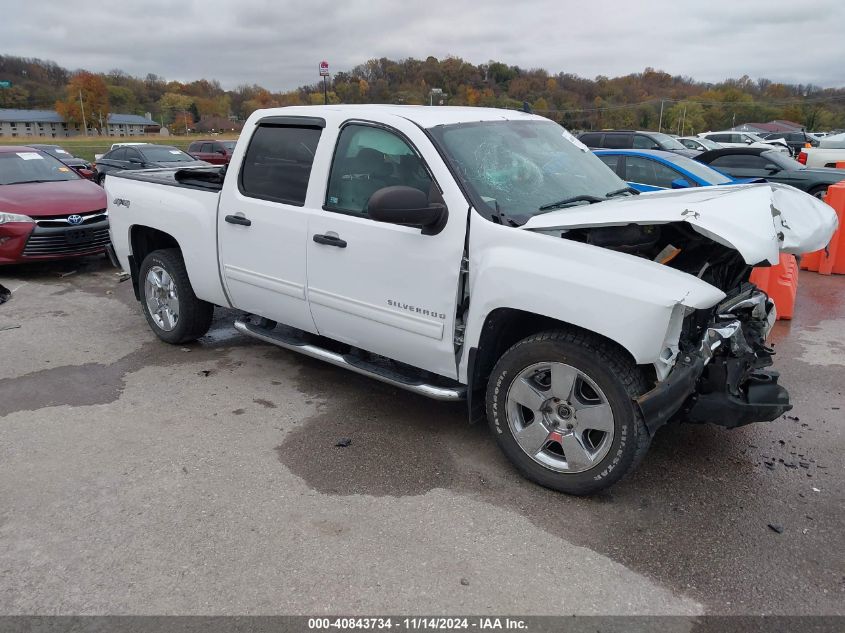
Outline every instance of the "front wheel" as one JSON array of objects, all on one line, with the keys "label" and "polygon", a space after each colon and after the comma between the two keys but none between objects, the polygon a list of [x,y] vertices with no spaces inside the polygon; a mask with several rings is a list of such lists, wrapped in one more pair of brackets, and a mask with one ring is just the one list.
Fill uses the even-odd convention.
[{"label": "front wheel", "polygon": [[142,310],[147,321],[153,331],[161,340],[173,344],[179,344],[194,340],[205,334],[210,327],[213,315],[213,305],[197,298],[190,283],[180,249],[162,249],[150,253],[143,261],[139,271],[139,281]]},{"label": "front wheel", "polygon": [[637,465],[649,448],[650,438],[634,399],[647,390],[646,377],[623,351],[598,338],[580,332],[550,331],[529,337],[514,345],[500,358],[491,375],[487,391],[488,421],[502,451],[523,475],[540,485],[570,494],[587,495],[609,487]]},{"label": "front wheel", "polygon": [[823,201],[827,193],[828,186],[820,186],[812,189],[809,193],[815,197]]}]

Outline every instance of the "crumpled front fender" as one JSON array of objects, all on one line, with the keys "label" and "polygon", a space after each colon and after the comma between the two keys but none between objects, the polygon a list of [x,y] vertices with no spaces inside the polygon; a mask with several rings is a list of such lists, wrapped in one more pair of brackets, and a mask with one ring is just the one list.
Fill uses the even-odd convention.
[{"label": "crumpled front fender", "polygon": [[472,245],[470,252],[470,306],[465,337],[469,347],[477,345],[486,317],[498,308],[516,309],[544,316],[594,332],[617,343],[626,349],[638,364],[655,364],[666,347],[666,337],[673,315],[678,316],[678,305],[699,309],[712,307],[726,296],[721,290],[695,277],[652,261],[595,246],[528,231],[522,231],[481,220],[471,227]]}]

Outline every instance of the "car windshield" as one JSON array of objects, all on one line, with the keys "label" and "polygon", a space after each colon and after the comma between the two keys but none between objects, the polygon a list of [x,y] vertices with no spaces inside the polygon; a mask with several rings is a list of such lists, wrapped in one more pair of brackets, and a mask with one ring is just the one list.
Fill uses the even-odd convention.
[{"label": "car windshield", "polygon": [[686,157],[678,155],[675,155],[670,158],[666,158],[669,162],[690,173],[697,178],[707,183],[714,185],[728,184],[734,181],[731,178],[713,168]]},{"label": "car windshield", "polygon": [[188,154],[176,148],[168,146],[151,146],[140,149],[147,162],[187,162],[197,160]]},{"label": "car windshield", "polygon": [[[602,199],[626,189],[626,184],[597,157],[586,149],[558,124],[550,121],[515,121],[510,120],[466,123],[438,126],[429,130],[468,190],[477,209],[492,218],[502,214],[519,224],[554,207],[556,202],[582,197]],[[590,200],[580,200],[573,203],[586,204]]]},{"label": "car windshield", "polygon": [[650,132],[649,135],[657,142],[658,142],[662,149],[671,150],[675,150],[679,149],[683,150],[688,149],[680,142],[676,139],[666,134]]},{"label": "car windshield", "polygon": [[53,182],[75,180],[79,178],[71,169],[58,160],[43,152],[23,149],[21,151],[0,153],[0,185],[8,185],[35,182]]}]

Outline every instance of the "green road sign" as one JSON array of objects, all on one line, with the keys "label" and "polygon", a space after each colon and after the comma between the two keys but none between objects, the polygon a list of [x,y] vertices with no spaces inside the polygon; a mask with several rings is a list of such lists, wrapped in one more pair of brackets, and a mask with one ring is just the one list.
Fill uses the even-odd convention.
[{"label": "green road sign", "polygon": [[12,86],[12,82],[7,80],[3,80],[1,81],[0,82],[0,88],[11,88]]}]

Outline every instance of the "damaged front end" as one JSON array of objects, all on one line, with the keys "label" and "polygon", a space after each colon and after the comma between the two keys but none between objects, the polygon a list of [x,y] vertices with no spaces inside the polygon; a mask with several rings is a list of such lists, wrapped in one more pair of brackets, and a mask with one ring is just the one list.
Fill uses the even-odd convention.
[{"label": "damaged front end", "polygon": [[682,296],[673,302],[663,345],[655,360],[655,386],[636,400],[651,434],[670,419],[713,423],[732,428],[758,421],[773,421],[791,408],[787,391],[778,384],[779,374],[771,369],[773,350],[765,344],[776,317],[774,305],[749,279],[753,266],[777,265],[781,252],[800,254],[826,247],[837,227],[837,215],[828,205],[791,187],[770,183],[654,193],[558,211],[533,217],[523,228],[644,259],[680,271],[723,292],[725,297],[714,307],[693,306]]},{"label": "damaged front end", "polygon": [[646,425],[652,434],[672,418],[697,423],[711,422],[731,429],[754,422],[770,421],[776,419],[792,408],[787,390],[778,383],[779,373],[768,368],[772,363],[773,350],[765,344],[776,318],[776,311],[772,301],[752,284],[743,283],[712,310],[693,310],[684,320],[676,364],[666,378],[637,400]]}]

